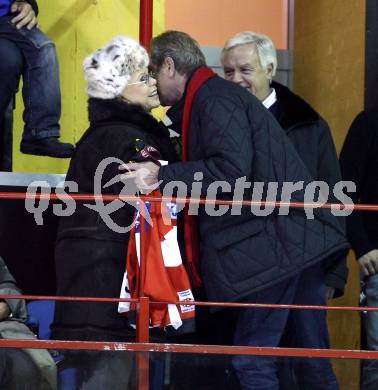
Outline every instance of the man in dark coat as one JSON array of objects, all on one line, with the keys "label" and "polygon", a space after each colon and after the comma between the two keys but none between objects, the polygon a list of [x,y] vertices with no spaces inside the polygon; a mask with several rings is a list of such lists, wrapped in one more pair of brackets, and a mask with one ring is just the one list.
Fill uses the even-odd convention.
[{"label": "man in dark coat", "polygon": [[73,146],[59,141],[60,131],[61,100],[58,62],[54,43],[38,28],[36,15],[39,11],[35,0],[16,1],[12,0],[0,0],[0,59],[0,83],[1,87],[0,100],[0,121],[17,90],[21,73],[23,77],[23,95],[25,108],[24,117],[25,126],[20,148],[22,153],[64,158],[72,156]]},{"label": "man in dark coat", "polygon": [[[355,118],[349,130],[340,155],[340,161],[343,180],[355,183],[356,191],[348,194],[355,203],[372,204],[378,204],[378,108],[367,111],[363,111]],[[366,296],[366,302],[368,306],[378,307],[378,216],[376,212],[353,212],[347,219],[347,235],[356,256],[364,283],[363,290]],[[367,312],[364,323],[367,350],[378,351],[378,312]],[[378,388],[378,365],[376,360],[363,361],[362,372],[362,379],[361,390],[372,390]]]},{"label": "man in dark coat", "polygon": [[[332,190],[341,177],[336,151],[328,125],[311,106],[280,83],[272,81],[277,69],[277,59],[276,50],[270,37],[252,32],[240,32],[227,41],[222,51],[221,60],[226,79],[238,84],[257,97],[263,104],[275,117],[285,131],[305,165],[314,179],[326,182],[331,189],[329,202],[337,202]],[[324,265],[328,299],[342,295],[347,279],[348,271],[346,265],[346,256],[342,255],[339,259],[325,259]],[[301,328],[295,328],[295,334],[285,334],[286,338],[282,341],[284,346],[303,347],[303,342],[314,323],[316,317],[325,315],[325,312],[313,311],[300,311],[296,314],[301,317],[299,321]],[[314,303],[321,305],[326,305],[325,297],[319,296],[319,301]],[[341,229],[345,228],[343,218],[337,218]],[[298,368],[299,382],[302,369]],[[285,378],[284,384],[288,385],[288,378]],[[294,388],[292,382],[289,388]]]},{"label": "man in dark coat", "polygon": [[[181,182],[190,190],[201,179],[201,190],[199,194],[232,198],[240,188],[243,179],[252,184],[276,182],[279,187],[285,182],[311,181],[311,177],[291,143],[273,117],[254,96],[233,83],[211,74],[197,43],[184,32],[169,31],[155,38],[152,42],[151,67],[157,78],[161,104],[173,106],[168,113],[175,129],[180,132],[183,125],[184,152],[187,133],[187,161],[172,164],[160,168],[152,163],[126,164],[132,173],[125,174],[125,178],[135,177],[137,183],[142,184],[143,167],[149,171],[149,176],[144,178],[144,186],[155,185],[159,179],[162,191],[171,182]],[[300,299],[304,290],[325,294],[321,287],[323,279],[321,265],[326,257],[338,257],[347,250],[348,246],[341,228],[328,211],[318,209],[314,219],[307,219],[303,209],[292,210],[284,216],[279,216],[277,210],[261,216],[261,210],[243,208],[237,211],[213,209],[208,205],[199,207],[198,220],[201,255],[201,273],[208,298],[214,301],[242,301],[267,303],[313,303],[309,293],[307,302]],[[240,312],[234,338],[235,344],[244,345],[278,346],[290,318],[288,310],[247,309]],[[239,356],[232,359],[243,389],[279,389],[275,359]],[[337,384],[329,362],[325,361],[321,375],[317,374],[330,389],[337,389]],[[311,346],[328,348],[327,339],[320,337],[318,328],[326,329],[326,322],[316,325]],[[256,191],[246,185],[241,191],[248,200]],[[292,200],[304,201],[304,190],[294,192]],[[194,257],[186,259],[192,264]]]},{"label": "man in dark coat", "polygon": [[[333,189],[335,184],[341,180],[341,174],[333,139],[327,122],[306,102],[283,85],[272,80],[276,72],[277,66],[276,50],[272,41],[269,37],[251,32],[241,32],[227,42],[223,50],[221,59],[226,79],[236,83],[253,93],[275,117],[290,139],[299,155],[314,179],[326,182]],[[337,262],[328,265],[326,276],[326,284],[328,288],[327,295],[328,299],[343,295],[348,273],[345,256]],[[256,83],[255,76],[251,77],[251,68],[260,68],[261,72],[260,83]],[[329,202],[338,202],[331,191]],[[338,221],[343,224],[343,219],[339,217]],[[262,63],[267,71],[263,71]],[[244,71],[241,65],[245,65]]]}]

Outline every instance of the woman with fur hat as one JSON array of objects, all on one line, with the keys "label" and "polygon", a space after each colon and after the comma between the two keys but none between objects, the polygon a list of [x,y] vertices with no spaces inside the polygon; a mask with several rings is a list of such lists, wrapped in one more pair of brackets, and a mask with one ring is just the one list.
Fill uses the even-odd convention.
[{"label": "woman with fur hat", "polygon": [[[118,181],[119,165],[123,162],[136,161],[148,158],[148,154],[159,155],[162,160],[174,161],[176,157],[175,149],[170,143],[168,130],[154,119],[149,111],[159,105],[156,81],[148,72],[149,59],[146,50],[132,39],[122,36],[114,38],[111,42],[84,60],[84,70],[88,85],[88,109],[90,126],[78,143],[65,180],[75,182],[79,193],[97,193],[117,195],[121,193],[135,194],[134,189]],[[129,232],[132,225],[135,209],[131,203],[115,200],[111,203],[91,202],[77,202],[76,210],[72,216],[62,217],[59,224],[55,255],[57,283],[57,296],[119,297],[125,265]],[[57,302],[53,327],[53,336],[57,339],[70,340],[133,341],[134,334],[125,316],[118,314],[117,303],[89,302]],[[132,364],[123,353],[98,353],[96,357],[92,352],[88,358],[80,357],[80,365],[84,364],[80,381],[86,389],[127,389],[128,377],[127,370],[131,371]]]}]

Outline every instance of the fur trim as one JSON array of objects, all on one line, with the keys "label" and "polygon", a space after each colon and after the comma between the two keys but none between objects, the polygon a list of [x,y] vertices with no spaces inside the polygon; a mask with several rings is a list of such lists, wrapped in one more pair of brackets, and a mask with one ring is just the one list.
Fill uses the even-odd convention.
[{"label": "fur trim", "polygon": [[318,113],[306,102],[302,98],[295,94],[285,86],[274,81],[271,86],[276,90],[277,96],[278,108],[277,119],[283,129],[287,131],[294,127],[300,126],[307,124],[316,123],[320,118]]},{"label": "fur trim", "polygon": [[[145,129],[155,128],[158,124],[156,119],[140,105],[133,104],[117,99],[100,99],[92,98],[88,100],[88,114],[91,125],[97,125],[106,122],[122,122],[135,124]],[[152,133],[153,129],[151,129]]]},{"label": "fur trim", "polygon": [[154,138],[160,153],[163,156],[171,162],[178,161],[178,157],[174,147],[169,138],[169,131],[162,123],[157,121],[150,113],[144,110],[141,106],[130,104],[126,102],[115,99],[107,100],[91,98],[88,102],[88,110],[91,127],[101,125],[105,123],[111,125],[117,123],[133,124],[137,126],[145,132],[151,134]]}]

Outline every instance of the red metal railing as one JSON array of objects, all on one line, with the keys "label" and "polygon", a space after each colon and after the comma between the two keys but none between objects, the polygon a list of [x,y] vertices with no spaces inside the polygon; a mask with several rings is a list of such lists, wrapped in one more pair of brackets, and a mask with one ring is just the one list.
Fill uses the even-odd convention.
[{"label": "red metal railing", "polygon": [[[137,303],[137,318],[136,343],[112,342],[33,340],[0,339],[0,348],[21,348],[44,349],[113,351],[124,352],[136,352],[138,390],[149,390],[149,353],[183,353],[266,356],[287,357],[321,358],[378,360],[378,351],[347,350],[335,349],[280,348],[264,347],[238,346],[212,345],[177,344],[149,343],[149,304],[174,303],[178,305],[184,304],[180,301],[176,302],[150,302],[148,297],[141,297],[137,299],[82,297],[37,296],[29,295],[13,295],[1,294],[0,299],[56,300],[61,301],[83,301],[92,302],[96,301],[107,302],[130,302]],[[197,306],[213,306],[249,308],[259,308],[268,307],[278,309],[329,310],[366,311],[378,311],[377,307],[352,307],[330,306],[261,304],[248,303],[203,302],[190,302]]]},{"label": "red metal railing", "polygon": [[[190,353],[203,354],[226,355],[239,355],[262,356],[317,358],[340,359],[355,359],[378,360],[378,351],[349,350],[335,349],[274,348],[270,347],[233,346],[213,345],[174,344],[158,343],[147,343],[101,342],[79,341],[28,340],[14,339],[0,339],[0,348],[20,348],[43,349],[76,350],[85,350],[127,352],[148,353]],[[146,387],[139,386],[139,389],[145,389]]]},{"label": "red metal railing", "polygon": [[[138,352],[137,359],[137,377],[139,390],[147,390],[149,386],[149,352],[156,352],[195,353],[210,354],[277,356],[319,358],[364,359],[378,359],[378,351],[345,350],[333,349],[326,350],[316,349],[281,348],[231,346],[197,345],[163,344],[149,343],[149,304],[173,303],[182,305],[182,302],[150,302],[148,298],[143,296],[143,291],[139,291],[140,299],[101,298],[93,297],[65,297],[21,295],[0,295],[0,299],[56,300],[62,301],[115,302],[130,302],[137,303],[137,320],[136,343],[98,342],[35,340],[0,340],[0,348],[37,348],[76,349],[112,351],[133,351]],[[202,204],[206,203],[224,205],[261,206],[287,206],[296,208],[311,207],[350,209],[366,211],[378,211],[378,205],[341,205],[328,203],[320,206],[315,203],[285,202],[265,202],[242,200],[208,200],[200,198],[196,199],[143,196],[138,197],[132,196],[81,194],[43,194],[12,192],[0,192],[0,199],[15,199],[22,200],[29,199],[68,200],[89,201],[98,200],[109,202],[118,199],[126,201],[133,201],[137,199],[141,201],[160,202],[174,201],[178,203],[185,203],[189,202]],[[190,304],[201,306],[207,306],[251,308],[262,308],[316,310],[373,311],[378,311],[378,308],[368,307],[319,306],[307,305],[285,305],[246,303],[205,302],[194,302]],[[145,269],[141,266],[141,279],[145,278]],[[145,225],[142,215],[141,217],[141,226]],[[144,264],[142,252],[141,257],[141,264]]]},{"label": "red metal railing", "polygon": [[[378,307],[331,306],[309,305],[299,305],[277,304],[266,304],[248,303],[214,302],[192,301],[191,300],[190,305],[200,306],[217,307],[261,308],[285,309],[310,310],[344,311],[351,311],[362,312],[369,311],[373,312],[378,311]],[[0,294],[0,299],[15,299],[38,300],[70,301],[97,302],[123,302],[140,303],[140,299],[115,298],[83,297],[57,296],[47,296],[25,295],[16,295]],[[149,301],[147,305],[154,304],[158,305],[165,304],[169,304],[184,305],[182,301],[167,301],[165,302]]]},{"label": "red metal railing", "polygon": [[332,209],[378,212],[378,204],[353,204],[325,203],[323,205],[313,202],[268,201],[234,200],[211,199],[188,197],[162,197],[143,195],[120,195],[98,194],[62,194],[50,193],[20,192],[0,192],[0,200],[4,199],[11,200],[24,200],[28,199],[37,200],[54,200],[59,201],[63,200],[72,201],[97,201],[110,202],[117,199],[127,202],[134,202],[137,200],[143,202],[175,202],[179,204],[187,203],[198,204],[222,205],[252,207],[252,206],[261,207],[268,207],[315,208],[319,208]]}]

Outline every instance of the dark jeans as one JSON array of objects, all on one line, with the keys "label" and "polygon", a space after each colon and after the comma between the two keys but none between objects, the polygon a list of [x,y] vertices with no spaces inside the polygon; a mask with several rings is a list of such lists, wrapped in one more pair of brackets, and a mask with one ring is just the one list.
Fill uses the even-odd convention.
[{"label": "dark jeans", "polygon": [[[329,348],[329,339],[325,311],[313,310],[263,309],[244,309],[240,311],[234,339],[235,345],[241,345],[275,347],[280,345],[293,347],[310,348]],[[295,381],[295,388],[306,390],[337,390],[338,386],[330,361],[326,359],[312,359],[304,358],[293,362],[289,365],[295,368],[295,378],[279,377],[278,367],[282,360],[273,357],[235,356],[233,362],[242,390],[276,390],[285,388],[284,383]],[[325,305],[325,297],[324,272],[320,265],[305,270],[298,276],[285,281],[269,289],[253,295],[248,298],[248,302],[274,304],[304,304]],[[288,374],[289,370],[283,370],[284,374]]]},{"label": "dark jeans", "polygon": [[[171,382],[173,389],[186,390],[190,390],[194,389],[199,390],[239,390],[239,385],[235,374],[231,368],[231,360],[230,355],[178,354],[171,354]],[[171,336],[169,342],[174,343],[190,344],[223,345],[233,345],[233,341],[238,313],[237,309],[228,308],[213,313],[206,307],[196,307],[196,333],[176,336]],[[194,291],[195,300],[200,301],[204,301],[208,300],[204,291]]]},{"label": "dark jeans", "polygon": [[23,118],[25,123],[23,139],[40,139],[53,136],[59,136],[59,121],[61,113],[61,101],[59,75],[59,68],[54,43],[36,27],[31,30],[24,28],[17,30],[10,21],[15,16],[1,16],[0,21],[0,83],[1,87],[0,94],[0,115],[1,117],[17,89],[20,75],[23,75],[23,98],[25,108]]}]

